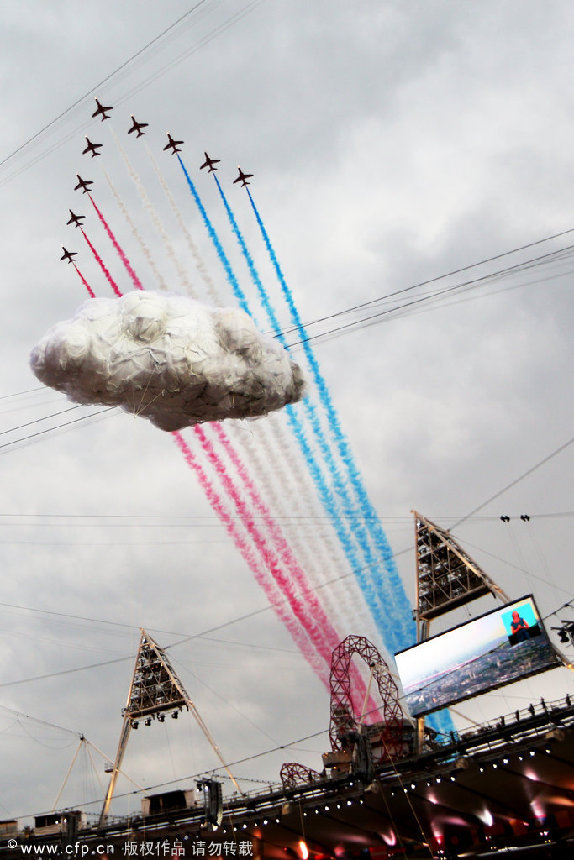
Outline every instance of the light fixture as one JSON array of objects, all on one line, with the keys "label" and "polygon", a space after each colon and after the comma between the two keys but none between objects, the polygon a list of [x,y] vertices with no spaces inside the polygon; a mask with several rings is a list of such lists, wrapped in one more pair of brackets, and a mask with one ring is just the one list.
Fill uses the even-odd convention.
[{"label": "light fixture", "polygon": [[177,719],[178,717],[178,711],[173,711],[171,715],[172,719]]}]

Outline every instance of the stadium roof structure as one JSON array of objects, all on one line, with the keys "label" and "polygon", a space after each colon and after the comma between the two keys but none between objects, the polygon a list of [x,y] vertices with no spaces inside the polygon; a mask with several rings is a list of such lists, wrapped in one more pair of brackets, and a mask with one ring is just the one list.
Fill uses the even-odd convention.
[{"label": "stadium roof structure", "polygon": [[412,511],[415,517],[417,592],[417,618],[419,622],[428,623],[433,619],[489,593],[507,603],[509,598],[466,552],[447,530],[443,529],[416,511]]}]

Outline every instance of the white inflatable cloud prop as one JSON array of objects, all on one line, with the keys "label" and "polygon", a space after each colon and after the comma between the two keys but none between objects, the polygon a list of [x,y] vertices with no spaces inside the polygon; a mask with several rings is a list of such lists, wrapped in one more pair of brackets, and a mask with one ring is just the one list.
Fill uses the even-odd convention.
[{"label": "white inflatable cloud prop", "polygon": [[30,362],[33,371],[39,380],[79,403],[117,405],[128,411],[145,417],[162,430],[171,431],[201,422],[261,416],[300,399],[305,391],[301,369],[277,342],[258,332],[249,316],[242,311],[230,308],[210,308],[186,297],[137,291],[116,299],[99,298],[87,300],[78,310],[73,318],[53,326],[32,351]]}]

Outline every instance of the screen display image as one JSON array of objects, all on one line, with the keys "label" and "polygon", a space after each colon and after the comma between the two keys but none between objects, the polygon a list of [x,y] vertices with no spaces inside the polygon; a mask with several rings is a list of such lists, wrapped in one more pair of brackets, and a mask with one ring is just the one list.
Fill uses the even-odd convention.
[{"label": "screen display image", "polygon": [[562,665],[545,632],[532,596],[527,596],[394,655],[404,691],[406,704],[413,716],[419,716],[517,680]]}]

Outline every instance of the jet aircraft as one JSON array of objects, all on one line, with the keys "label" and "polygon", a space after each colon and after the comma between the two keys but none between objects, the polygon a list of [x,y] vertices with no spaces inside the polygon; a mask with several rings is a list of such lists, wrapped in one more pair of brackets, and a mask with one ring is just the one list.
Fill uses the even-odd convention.
[{"label": "jet aircraft", "polygon": [[242,188],[250,184],[248,180],[250,178],[252,178],[253,174],[248,174],[243,172],[239,166],[238,168],[239,172],[239,176],[234,180],[234,184],[238,182],[242,182]]},{"label": "jet aircraft", "polygon": [[74,190],[82,189],[82,193],[90,193],[90,187],[94,182],[91,180],[83,180],[80,175],[76,174],[78,180],[78,184],[74,188]]},{"label": "jet aircraft", "polygon": [[67,260],[68,263],[73,263],[73,261],[72,257],[76,255],[78,253],[76,252],[71,252],[67,250],[63,245],[62,249],[64,252],[60,259],[63,261],[63,260]]},{"label": "jet aircraft", "polygon": [[174,140],[169,132],[167,133],[168,139],[168,143],[164,147],[164,151],[170,149],[172,150],[172,154],[175,154],[181,151],[179,147],[185,142],[182,140]]},{"label": "jet aircraft", "polygon": [[132,114],[131,116],[132,122],[132,127],[128,130],[128,134],[129,134],[135,131],[138,138],[144,135],[142,129],[148,126],[149,124],[145,122],[137,122]]},{"label": "jet aircraft", "polygon": [[81,223],[85,216],[83,215],[77,215],[70,210],[70,218],[66,223],[67,225],[72,224],[76,227],[82,227]]},{"label": "jet aircraft", "polygon": [[215,164],[219,163],[220,159],[216,159],[210,158],[206,152],[204,152],[205,158],[205,162],[201,165],[200,169],[208,168],[208,172],[213,172],[218,169]]},{"label": "jet aircraft", "polygon": [[92,118],[94,118],[101,114],[102,122],[109,118],[109,112],[114,108],[111,106],[103,106],[96,97],[96,111],[92,114]]},{"label": "jet aircraft", "polygon": [[86,146],[82,152],[82,154],[90,153],[93,158],[101,154],[97,150],[103,146],[103,144],[95,143],[91,142],[87,136],[86,139]]}]

